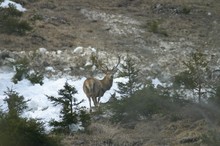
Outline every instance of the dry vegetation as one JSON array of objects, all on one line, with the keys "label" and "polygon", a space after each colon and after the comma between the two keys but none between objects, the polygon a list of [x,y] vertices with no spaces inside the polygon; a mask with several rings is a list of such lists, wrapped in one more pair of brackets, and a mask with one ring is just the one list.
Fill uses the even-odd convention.
[{"label": "dry vegetation", "polygon": [[[220,33],[219,4],[218,0],[207,0],[209,1],[197,0],[193,1],[187,0],[177,0],[173,1],[169,0],[162,1],[148,0],[114,0],[110,2],[106,0],[101,1],[97,0],[89,1],[91,0],[66,0],[62,1],[58,0],[39,0],[35,1],[27,0],[16,0],[23,4],[28,11],[23,14],[23,19],[28,20],[33,29],[24,36],[9,35],[5,34],[0,34],[0,41],[1,45],[0,50],[21,51],[32,51],[43,47],[50,51],[64,50],[67,51],[72,50],[79,46],[87,47],[90,46],[102,50],[106,50],[110,55],[109,51],[115,50],[115,52],[128,52],[133,54],[141,60],[141,68],[145,68],[153,64],[152,71],[157,75],[161,73],[161,70],[157,71],[158,68],[164,68],[165,74],[176,70],[176,68],[181,68],[180,63],[193,49],[199,49],[207,51],[211,55],[216,56],[216,61],[219,57],[218,50],[220,46],[218,38]],[[78,64],[83,64],[79,62]]]},{"label": "dry vegetation", "polygon": [[202,145],[206,146],[204,140],[205,137],[211,129],[210,125],[205,121],[207,120],[201,119],[193,120],[189,118],[186,118],[182,120],[178,120],[172,121],[169,116],[155,115],[150,119],[146,119],[135,123],[129,123],[129,125],[115,125],[105,121],[106,122],[95,121],[91,124],[89,128],[87,133],[76,134],[72,136],[67,136],[63,141],[64,145],[69,146],[73,145],[78,146],[122,146],[156,146],[160,145],[162,146],[166,145],[175,146],[191,146],[204,144]]}]

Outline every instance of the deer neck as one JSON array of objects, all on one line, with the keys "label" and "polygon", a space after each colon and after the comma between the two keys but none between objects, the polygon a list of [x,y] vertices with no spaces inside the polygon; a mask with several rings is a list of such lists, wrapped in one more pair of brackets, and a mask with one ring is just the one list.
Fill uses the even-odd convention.
[{"label": "deer neck", "polygon": [[109,90],[111,88],[113,81],[113,79],[110,79],[105,76],[101,81],[103,90]]}]

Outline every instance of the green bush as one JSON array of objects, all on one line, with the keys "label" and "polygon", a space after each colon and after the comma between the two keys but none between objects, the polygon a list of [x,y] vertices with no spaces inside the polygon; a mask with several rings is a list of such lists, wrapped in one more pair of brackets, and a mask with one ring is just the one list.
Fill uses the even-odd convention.
[{"label": "green bush", "polygon": [[27,108],[27,102],[29,101],[25,101],[23,96],[21,96],[16,92],[10,89],[7,89],[9,90],[5,92],[6,97],[4,100],[6,101],[8,108],[8,112],[0,112],[0,145],[3,146],[40,146],[38,145],[45,146],[56,146],[60,145],[59,142],[48,136],[45,132],[45,130],[43,126],[43,123],[38,121],[34,119],[30,119],[22,118],[21,115]]},{"label": "green bush", "polygon": [[23,35],[27,32],[25,31],[30,31],[32,28],[27,21],[23,20],[19,20],[16,18],[10,17],[12,18],[7,18],[2,22],[1,31],[1,32],[9,34],[14,34]]},{"label": "green bush", "polygon": [[14,69],[15,67],[15,72],[16,72],[14,76],[12,78],[12,82],[16,84],[23,79],[25,79],[25,78],[29,80],[32,84],[38,84],[43,85],[43,81],[44,77],[43,74],[39,73],[40,72],[35,72],[35,70],[33,70],[30,66],[30,60],[26,57],[24,57],[17,60],[17,61],[13,63]]},{"label": "green bush", "polygon": [[186,15],[189,14],[190,14],[191,10],[191,8],[185,6],[184,8],[183,6],[182,13]]},{"label": "green bush", "polygon": [[152,21],[154,22],[149,23],[149,27],[151,32],[156,33],[160,32],[159,31],[159,25],[157,21]]},{"label": "green bush", "polygon": [[159,22],[157,21],[153,21],[148,24],[149,26],[149,28],[150,32],[154,32],[153,33],[162,35],[166,37],[168,36],[167,30],[166,32],[164,29],[163,29],[159,27]]},{"label": "green bush", "polygon": [[167,108],[169,101],[170,103],[169,97],[168,97],[161,95],[158,94],[157,90],[151,87],[147,87],[143,89],[135,92],[132,96],[128,98],[124,98],[121,100],[117,100],[112,103],[111,102],[110,108],[112,111],[114,115],[113,114],[112,120],[115,122],[128,122],[131,120],[137,120],[141,118],[139,117],[150,117],[154,114],[160,113],[164,113],[164,112],[169,109]]},{"label": "green bush", "polygon": [[42,20],[43,20],[43,16],[39,14],[35,13],[37,14],[33,14],[30,19],[31,21]]},{"label": "green bush", "polygon": [[5,18],[16,17],[21,17],[23,13],[17,10],[15,6],[13,4],[9,4],[9,7],[7,8],[0,8],[1,15],[0,13],[1,18]]},{"label": "green bush", "polygon": [[24,118],[13,118],[6,116],[4,116],[0,118],[0,130],[1,128],[0,134],[0,138],[1,146],[40,146],[38,145],[45,146],[54,146],[59,145],[57,141],[51,138],[46,134],[45,135],[45,131],[43,127],[43,123],[36,121],[38,120],[30,119],[28,120]]},{"label": "green bush", "polygon": [[13,4],[9,5],[9,8],[0,8],[0,32],[3,33],[12,34],[23,35],[28,31],[32,30],[32,28],[29,23],[25,20],[21,20],[20,17],[21,17],[23,13],[17,10]]},{"label": "green bush", "polygon": [[23,35],[27,33],[25,32],[32,30],[32,28],[28,22],[24,20],[19,20],[15,26],[14,30],[13,28],[12,31],[13,32],[19,35]]},{"label": "green bush", "polygon": [[19,82],[17,81],[20,81],[26,77],[29,70],[29,60],[25,57],[20,59],[19,59],[15,62],[13,64],[14,67],[16,72],[14,76],[12,78],[12,82],[16,84]]},{"label": "green bush", "polygon": [[151,118],[152,115],[156,114],[160,114],[164,115],[167,114],[171,115],[172,120],[177,120],[183,117],[179,116],[179,117],[174,116],[177,115],[180,111],[179,109],[189,104],[188,100],[181,99],[176,95],[172,94],[172,97],[168,92],[158,89],[154,88],[154,86],[150,84],[148,86],[140,90],[138,90],[131,96],[126,98],[118,99],[120,100],[115,100],[110,103],[109,102],[108,109],[112,110],[113,115],[110,119],[114,122],[119,122],[121,123],[134,121],[138,120],[142,118]]},{"label": "green bush", "polygon": [[43,85],[43,79],[44,79],[43,75],[38,72],[34,73],[36,72],[29,74],[28,73],[27,78],[32,84],[35,84],[40,83],[38,84]]}]

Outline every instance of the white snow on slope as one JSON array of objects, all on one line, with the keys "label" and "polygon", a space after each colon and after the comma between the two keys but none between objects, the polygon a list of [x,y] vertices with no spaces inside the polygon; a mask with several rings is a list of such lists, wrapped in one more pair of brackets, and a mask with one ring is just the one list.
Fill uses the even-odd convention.
[{"label": "white snow on slope", "polygon": [[9,7],[9,4],[13,4],[18,11],[25,12],[26,10],[26,8],[25,8],[21,5],[15,2],[8,0],[3,0],[5,1],[1,3],[0,6],[0,7],[7,8]]},{"label": "white snow on slope", "polygon": [[156,89],[158,85],[163,86],[165,86],[165,84],[161,83],[161,82],[158,78],[154,78],[153,80],[152,78],[152,83]]},{"label": "white snow on slope", "polygon": [[[3,93],[8,90],[7,89],[7,88],[12,89],[17,92],[21,95],[25,97],[26,100],[31,99],[28,103],[28,108],[29,106],[30,111],[25,112],[23,116],[28,117],[40,119],[46,123],[52,119],[58,120],[59,118],[60,107],[56,106],[55,108],[52,104],[47,98],[46,95],[51,96],[58,96],[58,90],[63,89],[65,82],[67,82],[71,85],[75,87],[78,92],[75,96],[80,102],[84,98],[84,102],[80,105],[82,106],[86,106],[88,109],[89,105],[88,100],[86,96],[83,91],[83,83],[86,78],[77,79],[77,78],[69,76],[64,76],[60,78],[52,79],[46,78],[44,79],[44,83],[42,86],[38,84],[34,85],[32,85],[29,81],[25,79],[17,83],[19,84],[16,84],[10,81],[14,74],[14,72],[5,70],[6,69],[0,69],[0,108],[1,108],[5,111],[7,111],[6,103],[2,100],[7,96]],[[107,91],[101,99],[101,102],[104,103],[108,101],[112,93],[113,94],[117,88],[117,82],[122,82],[127,81],[123,78],[118,78],[116,79],[115,79],[112,87],[111,90]]]}]

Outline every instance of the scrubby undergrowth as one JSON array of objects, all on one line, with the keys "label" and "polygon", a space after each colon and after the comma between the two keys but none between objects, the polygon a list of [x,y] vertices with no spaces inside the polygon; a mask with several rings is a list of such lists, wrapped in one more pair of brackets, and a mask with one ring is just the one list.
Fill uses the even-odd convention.
[{"label": "scrubby undergrowth", "polygon": [[180,146],[185,145],[189,146],[202,145],[207,146],[212,145],[216,145],[220,144],[219,138],[219,126],[220,118],[219,120],[220,113],[216,111],[215,106],[211,105],[190,104],[184,107],[176,107],[176,110],[167,114],[155,114],[150,117],[138,120],[133,120],[130,122],[114,124],[110,122],[108,118],[99,118],[99,120],[93,120],[87,131],[84,133],[79,133],[72,136],[66,137],[63,141],[64,144],[68,146],[73,145],[86,145],[91,146],[95,145],[100,146],[106,145],[107,146],[117,146],[121,145],[132,146],[132,145],[139,146],[146,146],[171,145]]}]

